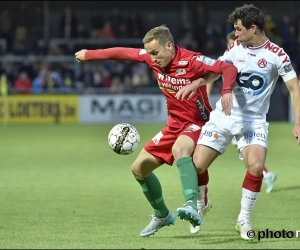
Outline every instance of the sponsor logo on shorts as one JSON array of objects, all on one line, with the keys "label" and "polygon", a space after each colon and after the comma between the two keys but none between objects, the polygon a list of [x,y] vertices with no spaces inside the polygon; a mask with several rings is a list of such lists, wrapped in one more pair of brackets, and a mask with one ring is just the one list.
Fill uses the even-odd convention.
[{"label": "sponsor logo on shorts", "polygon": [[253,132],[251,133],[244,133],[243,135],[245,139],[254,139],[254,138],[265,142],[266,140],[266,134],[262,133],[257,133]]},{"label": "sponsor logo on shorts", "polygon": [[219,137],[218,133],[206,130],[202,133],[201,134],[201,138],[202,136],[213,137],[214,139],[218,139]]}]

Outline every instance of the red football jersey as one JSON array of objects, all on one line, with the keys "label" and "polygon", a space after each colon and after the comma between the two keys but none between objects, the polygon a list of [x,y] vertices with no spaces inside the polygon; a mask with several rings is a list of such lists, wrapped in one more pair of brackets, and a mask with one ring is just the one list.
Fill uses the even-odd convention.
[{"label": "red football jersey", "polygon": [[208,121],[211,108],[207,94],[206,85],[199,87],[196,94],[189,100],[176,100],[175,95],[180,88],[203,76],[208,73],[212,73],[221,74],[220,66],[223,62],[214,60],[207,57],[198,52],[191,51],[175,46],[176,51],[176,55],[168,65],[166,68],[162,69],[152,60],[150,55],[143,49],[128,48],[118,47],[105,49],[91,50],[87,50],[85,54],[85,58],[87,61],[108,59],[113,60],[129,60],[148,64],[155,74],[159,87],[165,96],[166,100],[168,115],[183,121],[189,121],[193,123],[196,121]]}]

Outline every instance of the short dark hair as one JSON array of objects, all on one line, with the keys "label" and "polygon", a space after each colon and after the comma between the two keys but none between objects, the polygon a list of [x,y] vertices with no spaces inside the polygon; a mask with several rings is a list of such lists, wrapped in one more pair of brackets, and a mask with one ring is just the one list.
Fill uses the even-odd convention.
[{"label": "short dark hair", "polygon": [[264,31],[265,25],[265,21],[263,12],[252,4],[244,4],[243,6],[239,7],[236,8],[228,17],[228,22],[232,24],[236,23],[237,20],[240,19],[242,23],[242,24],[246,29],[250,29],[253,24],[257,26],[261,31]]}]

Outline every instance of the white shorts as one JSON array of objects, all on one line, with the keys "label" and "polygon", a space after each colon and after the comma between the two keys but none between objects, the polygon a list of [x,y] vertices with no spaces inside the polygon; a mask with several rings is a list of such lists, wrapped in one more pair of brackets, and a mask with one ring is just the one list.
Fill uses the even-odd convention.
[{"label": "white shorts", "polygon": [[218,151],[222,154],[224,153],[234,136],[237,142],[237,149],[240,151],[245,147],[249,145],[256,144],[264,146],[266,148],[268,147],[267,140],[269,123],[264,120],[258,119],[251,121],[242,121],[233,119],[229,116],[220,115],[213,111],[210,114],[210,120],[202,127],[202,131],[197,143],[210,147]]}]

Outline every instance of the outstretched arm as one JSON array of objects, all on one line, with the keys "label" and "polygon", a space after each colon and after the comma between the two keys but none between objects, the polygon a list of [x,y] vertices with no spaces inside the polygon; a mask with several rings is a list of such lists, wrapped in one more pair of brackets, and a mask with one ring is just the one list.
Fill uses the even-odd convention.
[{"label": "outstretched arm", "polygon": [[119,47],[115,47],[113,48],[101,49],[91,50],[83,49],[75,53],[75,57],[78,62],[83,62],[97,60],[126,60],[137,61],[138,55],[140,51],[140,49],[131,48]]}]

